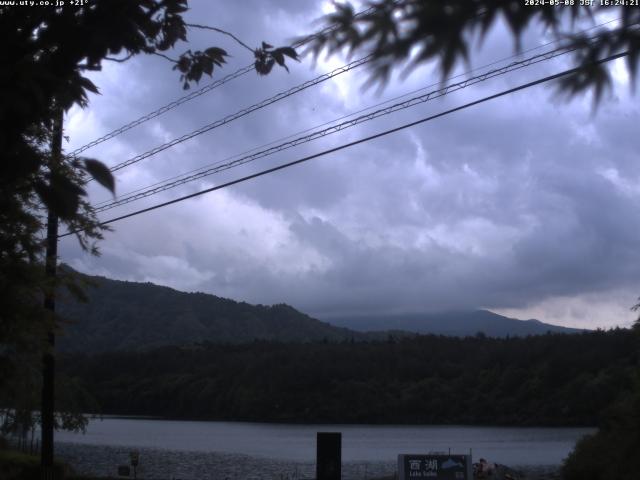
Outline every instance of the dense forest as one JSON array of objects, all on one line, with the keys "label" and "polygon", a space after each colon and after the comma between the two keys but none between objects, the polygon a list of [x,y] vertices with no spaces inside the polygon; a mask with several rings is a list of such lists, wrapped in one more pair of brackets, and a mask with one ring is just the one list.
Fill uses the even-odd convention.
[{"label": "dense forest", "polygon": [[174,418],[301,422],[545,425],[596,425],[607,408],[632,388],[633,371],[637,366],[637,338],[627,329],[569,335],[562,334],[498,339],[479,335],[463,338],[428,335],[394,339],[390,336],[386,342],[296,343],[257,342],[239,345],[202,344],[190,347],[167,346],[143,352],[112,352],[93,355],[67,354],[60,358],[60,371],[83,385],[97,400],[104,414],[152,415]]}]

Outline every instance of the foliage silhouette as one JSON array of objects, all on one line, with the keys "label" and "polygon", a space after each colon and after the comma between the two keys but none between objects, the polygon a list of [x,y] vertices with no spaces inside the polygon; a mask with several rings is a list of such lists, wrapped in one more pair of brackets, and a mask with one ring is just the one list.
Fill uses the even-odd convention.
[{"label": "foliage silhouette", "polygon": [[[351,3],[334,3],[336,11],[322,18],[324,24],[336,24],[337,28],[321,33],[311,40],[306,51],[316,57],[324,51],[331,55],[344,50],[349,56],[355,53],[372,55],[373,60],[370,65],[371,76],[366,86],[376,83],[385,84],[395,67],[404,66],[404,76],[417,66],[433,60],[439,69],[444,80],[459,61],[469,63],[472,56],[474,43],[478,46],[498,19],[502,19],[512,32],[515,50],[520,50],[522,37],[527,28],[538,27],[542,33],[547,32],[568,47],[576,49],[574,55],[575,66],[583,66],[582,70],[563,79],[559,84],[560,91],[570,96],[592,90],[596,104],[611,85],[611,78],[606,66],[593,63],[616,52],[627,51],[626,64],[633,83],[636,79],[640,54],[640,9],[623,6],[583,6],[577,1],[571,6],[532,6],[521,0],[384,0],[373,0],[369,12],[357,16]],[[621,27],[616,29],[601,28],[593,34],[576,32],[582,20],[593,20],[595,15],[605,11],[620,17]]]},{"label": "foliage silhouette", "polygon": [[[94,254],[98,253],[97,242],[103,238],[105,227],[101,226],[87,199],[85,185],[90,176],[114,193],[115,182],[108,168],[99,160],[83,158],[52,159],[49,146],[61,127],[56,120],[73,106],[88,107],[89,95],[99,93],[98,87],[84,75],[88,71],[99,71],[104,61],[124,62],[138,54],[158,55],[173,62],[185,88],[224,65],[228,53],[216,46],[194,51],[188,50],[173,61],[166,53],[187,39],[187,26],[182,16],[187,10],[187,0],[111,0],[90,3],[83,6],[43,6],[30,8],[8,5],[0,5],[0,41],[3,47],[0,53],[0,156],[0,389],[7,389],[13,372],[18,371],[22,353],[30,350],[40,352],[47,348],[42,340],[47,332],[60,327],[61,321],[41,306],[44,294],[67,284],[75,294],[80,290],[68,274],[57,280],[47,279],[43,274],[43,244],[41,236],[48,211],[56,215],[69,230],[74,231],[82,247]],[[278,55],[283,49],[269,49],[263,55],[265,59],[286,67]],[[295,52],[288,57],[296,59]]]}]

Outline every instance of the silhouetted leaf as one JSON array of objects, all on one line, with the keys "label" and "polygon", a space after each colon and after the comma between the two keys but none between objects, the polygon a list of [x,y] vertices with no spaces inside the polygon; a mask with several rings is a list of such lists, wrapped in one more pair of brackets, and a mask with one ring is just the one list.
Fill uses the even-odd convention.
[{"label": "silhouetted leaf", "polygon": [[115,180],[111,172],[108,167],[101,162],[91,159],[84,159],[84,167],[89,174],[99,183],[106,188],[111,191],[112,194],[115,194]]},{"label": "silhouetted leaf", "polygon": [[92,92],[93,93],[98,94],[100,93],[98,88],[97,87],[92,81],[85,77],[80,77],[79,79],[79,83],[83,88]]},{"label": "silhouetted leaf", "polygon": [[205,50],[205,54],[214,59],[220,59],[226,57],[224,56],[228,56],[227,52],[223,49],[216,47],[210,47]]},{"label": "silhouetted leaf", "polygon": [[209,58],[204,58],[203,61],[203,71],[210,76],[212,75],[214,66],[213,65],[213,61]]},{"label": "silhouetted leaf", "polygon": [[274,51],[272,55],[275,60],[278,64],[278,65],[282,66],[286,68],[284,57],[284,56],[281,52],[277,51]]},{"label": "silhouetted leaf", "polygon": [[283,54],[299,62],[299,58],[297,53],[295,49],[291,47],[282,47],[278,49]]},{"label": "silhouetted leaf", "polygon": [[257,60],[254,64],[255,69],[258,74],[261,75],[266,75],[270,73],[275,62],[272,58],[267,59],[269,60]]}]

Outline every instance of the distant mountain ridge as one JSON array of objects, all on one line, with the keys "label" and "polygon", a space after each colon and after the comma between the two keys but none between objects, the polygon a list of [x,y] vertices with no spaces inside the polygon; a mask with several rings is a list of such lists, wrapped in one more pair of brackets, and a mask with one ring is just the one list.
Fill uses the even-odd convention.
[{"label": "distant mountain ridge", "polygon": [[535,319],[525,320],[520,320],[503,316],[486,310],[466,311],[418,314],[365,315],[328,318],[323,319],[333,325],[344,327],[359,331],[378,331],[397,330],[416,333],[452,336],[468,336],[481,332],[490,337],[540,335],[548,333],[579,333],[585,330],[564,327],[548,324]]},{"label": "distant mountain ridge", "polygon": [[471,336],[481,331],[488,336],[523,336],[553,332],[574,333],[580,331],[546,324],[535,320],[523,321],[508,318],[486,311],[447,313],[443,314],[345,317],[321,321],[303,313],[286,304],[268,306],[248,304],[203,293],[188,293],[149,283],[129,282],[79,274],[95,287],[86,287],[87,303],[72,301],[59,302],[58,311],[68,322],[57,342],[59,350],[93,353],[99,352],[148,349],[168,345],[186,345],[203,342],[238,344],[259,340],[287,342],[348,341],[369,341],[422,333],[456,336]]}]

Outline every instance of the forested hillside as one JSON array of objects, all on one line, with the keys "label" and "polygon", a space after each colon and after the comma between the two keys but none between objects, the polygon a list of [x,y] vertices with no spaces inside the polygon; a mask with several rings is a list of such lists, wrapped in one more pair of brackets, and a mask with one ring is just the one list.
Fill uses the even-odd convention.
[{"label": "forested hillside", "polygon": [[62,356],[60,369],[84,384],[102,406],[102,413],[149,415],[185,418],[296,422],[321,422],[528,425],[595,425],[599,417],[620,394],[630,389],[632,369],[637,367],[637,339],[627,330],[569,335],[549,335],[521,338],[495,339],[482,336],[462,338],[435,336],[419,336],[376,343],[343,342],[333,343],[287,344],[264,342],[240,345],[206,344],[187,348],[165,347],[146,352],[111,353],[89,356],[77,354]]},{"label": "forested hillside", "polygon": [[205,340],[222,343],[241,343],[255,340],[302,341],[360,339],[369,338],[364,334],[333,326],[310,317],[285,304],[269,306],[248,304],[203,293],[187,293],[149,283],[140,283],[111,280],[103,277],[82,276],[91,286],[85,287],[88,302],[79,302],[68,299],[60,302],[59,312],[68,322],[57,342],[58,348],[62,351],[99,352],[115,350],[135,350],[168,345],[186,345]]}]

